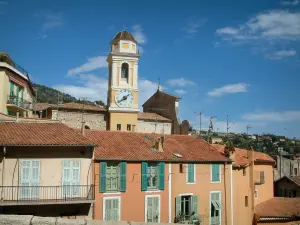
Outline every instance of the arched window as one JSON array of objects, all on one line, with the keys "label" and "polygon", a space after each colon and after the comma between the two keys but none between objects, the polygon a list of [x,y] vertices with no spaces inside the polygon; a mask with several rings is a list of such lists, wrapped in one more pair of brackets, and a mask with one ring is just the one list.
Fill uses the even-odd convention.
[{"label": "arched window", "polygon": [[127,63],[123,63],[121,69],[121,78],[124,79],[128,80],[129,70],[129,65]]}]

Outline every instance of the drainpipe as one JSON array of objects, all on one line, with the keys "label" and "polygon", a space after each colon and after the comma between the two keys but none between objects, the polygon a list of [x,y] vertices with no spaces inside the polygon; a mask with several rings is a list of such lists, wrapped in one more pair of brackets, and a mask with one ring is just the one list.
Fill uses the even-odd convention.
[{"label": "drainpipe", "polygon": [[226,181],[227,183],[226,168],[227,164],[225,161],[223,169],[224,179],[224,185],[225,201],[225,223],[226,225],[228,224],[227,217],[227,211],[228,213],[227,208],[227,190]]},{"label": "drainpipe", "polygon": [[168,200],[169,198],[168,206],[169,204],[168,209],[168,222],[171,223],[172,223],[172,174],[171,163],[169,163],[169,167],[168,170],[169,174],[168,185]]},{"label": "drainpipe", "polygon": [[230,186],[231,186],[230,190],[231,194],[230,192],[231,200],[231,225],[232,225],[234,224],[233,219],[233,212],[234,214],[233,209],[233,183],[232,168],[232,163],[230,166],[230,182],[231,182]]},{"label": "drainpipe", "polygon": [[251,148],[251,149],[248,153],[250,157],[249,157],[251,162],[250,163],[249,170],[250,168],[250,194],[249,199],[251,199],[251,209],[250,216],[252,222],[254,218],[254,200],[255,202],[254,195],[254,188],[255,190],[254,181],[254,151],[252,147]]},{"label": "drainpipe", "polygon": [[1,200],[3,200],[3,189],[4,183],[5,169],[5,158],[6,152],[6,148],[4,145],[3,150],[3,162],[2,166],[3,164],[2,171],[2,182],[1,186],[2,184],[1,193]]}]

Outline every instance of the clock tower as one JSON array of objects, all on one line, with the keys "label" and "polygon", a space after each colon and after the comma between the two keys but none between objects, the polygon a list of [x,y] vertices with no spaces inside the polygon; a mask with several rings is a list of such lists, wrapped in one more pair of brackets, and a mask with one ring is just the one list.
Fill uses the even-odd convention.
[{"label": "clock tower", "polygon": [[137,42],[129,32],[125,31],[120,31],[110,43],[111,48],[107,59],[109,72],[108,87],[108,103],[107,101],[109,115],[108,128],[110,130],[133,131],[137,130],[137,116],[139,111],[138,104],[138,66],[139,54],[137,48]]}]

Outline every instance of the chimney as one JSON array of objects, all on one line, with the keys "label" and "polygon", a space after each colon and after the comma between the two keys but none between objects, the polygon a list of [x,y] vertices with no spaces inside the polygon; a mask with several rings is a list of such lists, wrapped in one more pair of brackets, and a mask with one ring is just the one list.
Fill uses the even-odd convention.
[{"label": "chimney", "polygon": [[82,122],[81,131],[81,133],[84,137],[85,133],[85,122]]},{"label": "chimney", "polygon": [[226,157],[227,157],[234,162],[235,162],[236,158],[236,155],[235,148],[231,146],[225,146],[224,152]]},{"label": "chimney", "polygon": [[159,137],[159,138],[155,140],[155,146],[154,144],[155,149],[159,152],[163,152],[164,150],[163,151],[164,143],[164,137]]}]

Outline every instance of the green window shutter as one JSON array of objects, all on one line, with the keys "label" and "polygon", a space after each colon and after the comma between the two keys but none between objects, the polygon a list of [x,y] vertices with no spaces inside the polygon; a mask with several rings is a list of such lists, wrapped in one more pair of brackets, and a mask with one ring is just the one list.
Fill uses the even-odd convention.
[{"label": "green window shutter", "polygon": [[161,162],[158,164],[159,170],[159,188],[160,190],[164,190],[165,186],[165,162]]},{"label": "green window shutter", "polygon": [[125,192],[126,190],[126,167],[127,163],[125,162],[121,162],[120,165],[120,184],[119,188],[121,192]]},{"label": "green window shutter", "polygon": [[181,197],[177,197],[175,198],[176,206],[176,210],[175,208],[176,213],[176,217],[180,216],[181,214]]},{"label": "green window shutter", "polygon": [[15,91],[14,93],[14,84],[11,80],[10,83],[10,95],[14,95]]},{"label": "green window shutter", "polygon": [[21,91],[21,101],[23,101],[24,95],[24,88],[22,88]]},{"label": "green window shutter", "polygon": [[106,192],[106,171],[107,163],[105,162],[100,162],[100,177],[99,182],[100,180],[99,188],[100,188],[99,192],[103,193]]},{"label": "green window shutter", "polygon": [[141,184],[141,190],[143,191],[147,191],[147,175],[148,163],[146,162],[142,162],[142,169]]},{"label": "green window shutter", "polygon": [[194,172],[195,172],[194,168],[195,164],[189,164],[187,165],[188,169],[188,175],[187,173],[188,177],[188,183],[194,183],[195,182],[194,177]]},{"label": "green window shutter", "polygon": [[195,215],[198,215],[198,196],[191,196],[191,211],[194,212]]},{"label": "green window shutter", "polygon": [[17,85],[16,99],[17,105],[19,105],[19,101],[20,95],[19,97],[20,86]]},{"label": "green window shutter", "polygon": [[215,182],[220,181],[220,172],[219,174],[220,170],[220,165],[218,164],[212,164],[212,181]]}]

